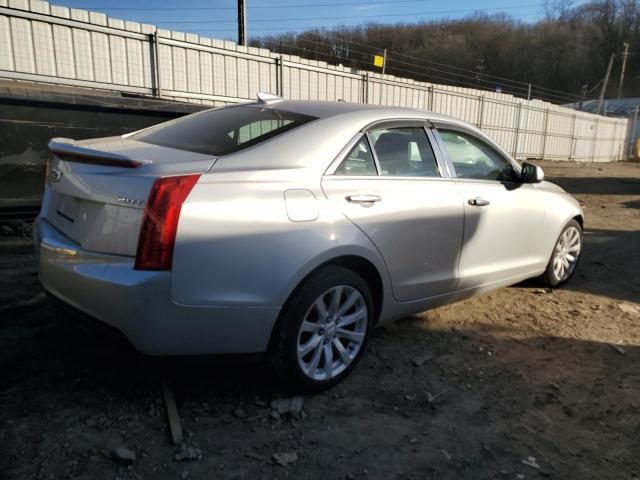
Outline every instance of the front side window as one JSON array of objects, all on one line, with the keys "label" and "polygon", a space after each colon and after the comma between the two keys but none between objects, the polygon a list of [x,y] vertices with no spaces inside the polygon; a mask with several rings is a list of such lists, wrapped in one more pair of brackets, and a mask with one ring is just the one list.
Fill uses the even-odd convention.
[{"label": "front side window", "polygon": [[381,170],[381,175],[388,176],[419,177],[436,177],[440,176],[435,156],[424,129],[420,127],[380,129],[369,132],[369,136],[372,142]]},{"label": "front side window", "polygon": [[229,154],[257,144],[311,121],[317,117],[276,109],[245,105],[236,107],[208,110],[169,121],[134,134],[130,138],[146,143],[211,155],[219,156]]},{"label": "front side window", "polygon": [[363,136],[360,140],[349,153],[338,169],[336,170],[335,175],[352,176],[368,176],[377,175],[377,172],[374,159],[368,142],[366,136]]},{"label": "front side window", "polygon": [[513,181],[517,180],[517,175],[511,163],[495,150],[484,142],[469,134],[451,130],[438,130],[448,154],[452,162],[458,178],[504,181]]}]

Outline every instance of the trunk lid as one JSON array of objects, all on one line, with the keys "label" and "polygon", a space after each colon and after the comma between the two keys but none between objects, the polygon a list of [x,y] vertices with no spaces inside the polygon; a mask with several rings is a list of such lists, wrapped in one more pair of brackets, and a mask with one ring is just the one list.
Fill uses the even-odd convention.
[{"label": "trunk lid", "polygon": [[138,238],[146,201],[154,181],[161,176],[203,173],[215,163],[216,157],[146,143],[122,137],[105,138],[79,141],[64,139],[53,139],[48,146],[53,154],[47,172],[46,187],[40,217],[48,221],[69,238],[80,245],[84,250],[100,253],[135,256]]}]

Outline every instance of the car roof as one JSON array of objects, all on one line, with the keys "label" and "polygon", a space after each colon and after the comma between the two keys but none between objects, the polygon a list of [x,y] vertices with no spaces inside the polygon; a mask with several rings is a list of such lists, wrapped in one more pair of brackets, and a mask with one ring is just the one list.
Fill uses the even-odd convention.
[{"label": "car roof", "polygon": [[[220,173],[226,171],[257,171],[259,178],[264,178],[265,172],[271,169],[278,175],[288,169],[308,168],[315,172],[313,178],[323,173],[328,166],[328,162],[334,160],[365,127],[380,122],[402,120],[419,120],[448,123],[468,127],[482,137],[487,137],[475,127],[463,121],[447,116],[420,109],[381,106],[343,102],[284,100],[277,99],[266,102],[247,103],[225,108],[255,108],[279,110],[316,117],[316,119],[252,147],[219,158],[211,170]],[[488,139],[491,144],[502,150],[492,141]]]},{"label": "car roof", "polygon": [[452,117],[425,110],[414,108],[394,107],[337,101],[315,101],[293,100],[282,100],[265,104],[259,103],[250,104],[264,108],[272,108],[276,110],[282,110],[311,116],[319,118],[326,118],[358,112],[361,114],[370,114],[372,122],[382,117],[383,118],[395,117],[404,118],[424,118],[434,120],[443,120],[454,121],[457,123],[466,123]]}]

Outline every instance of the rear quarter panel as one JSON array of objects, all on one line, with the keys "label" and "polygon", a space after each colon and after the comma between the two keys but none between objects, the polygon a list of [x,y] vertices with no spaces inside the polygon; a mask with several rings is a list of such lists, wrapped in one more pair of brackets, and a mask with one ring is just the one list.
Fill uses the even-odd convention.
[{"label": "rear quarter panel", "polygon": [[[361,231],[339,213],[334,211],[322,192],[318,181],[296,182],[282,177],[300,178],[301,172],[294,171],[288,172],[262,172],[261,178],[280,177],[264,181],[247,181],[247,175],[240,173],[212,173],[204,175],[192,191],[182,208],[174,254],[172,277],[172,293],[175,302],[188,305],[220,305],[281,306],[302,279],[318,266],[334,258],[344,255],[357,255],[367,259],[377,267],[386,286],[388,281],[383,263],[374,247]],[[296,191],[287,198],[303,202],[296,206],[285,202],[285,191]]]}]

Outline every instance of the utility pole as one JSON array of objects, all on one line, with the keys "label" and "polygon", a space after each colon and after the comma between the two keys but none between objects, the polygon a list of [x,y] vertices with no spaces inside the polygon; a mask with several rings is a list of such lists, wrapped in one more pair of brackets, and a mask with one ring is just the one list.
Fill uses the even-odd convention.
[{"label": "utility pole", "polygon": [[615,56],[614,52],[611,56],[603,83],[599,97],[597,112],[595,112],[599,114],[601,109],[604,97],[609,79],[613,63]]},{"label": "utility pole", "polygon": [[237,6],[238,14],[238,45],[246,46],[247,42],[246,19],[246,7],[245,0],[238,0],[238,8]]},{"label": "utility pole", "polygon": [[[385,86],[384,80],[383,78],[380,79],[379,90],[379,104],[382,105],[383,90],[384,84]],[[385,48],[383,53],[382,68],[382,75],[384,75],[386,70],[387,54],[387,49]],[[379,55],[377,58],[379,59]]]},{"label": "utility pole", "polygon": [[622,45],[624,45],[624,50],[622,54],[622,65],[619,82],[617,98],[620,99],[621,97],[622,90],[624,77],[626,68],[626,64],[628,55],[629,43],[626,42]]}]

